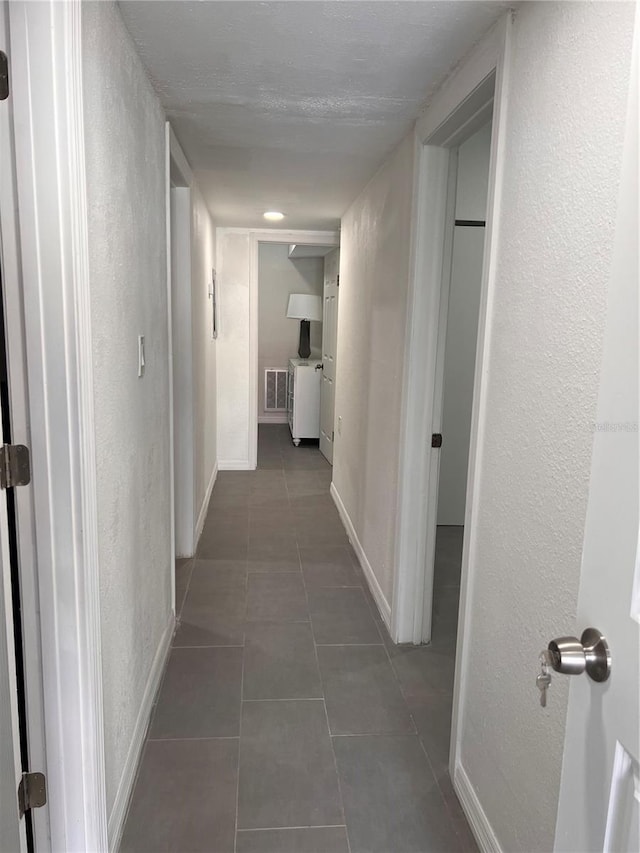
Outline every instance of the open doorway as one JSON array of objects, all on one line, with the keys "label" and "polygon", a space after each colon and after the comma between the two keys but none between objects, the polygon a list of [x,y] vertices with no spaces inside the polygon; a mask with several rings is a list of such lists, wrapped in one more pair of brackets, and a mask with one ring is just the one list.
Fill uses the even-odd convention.
[{"label": "open doorway", "polygon": [[[443,387],[454,236],[460,248],[483,245],[482,255],[472,261],[478,287],[474,297],[479,308],[473,308],[464,293],[460,296],[461,333],[465,338],[464,351],[475,353],[472,381],[468,373],[470,358],[465,359],[467,392],[459,396],[467,407],[471,401],[471,425],[460,429],[465,447],[462,460],[452,457],[453,468],[467,473],[465,484],[454,489],[460,508],[460,494],[473,495],[475,480],[478,412],[482,402],[482,381],[490,286],[488,275],[491,269],[497,196],[501,105],[505,90],[500,68],[503,33],[497,29],[490,49],[473,65],[461,72],[457,86],[430,107],[415,128],[420,144],[415,178],[416,234],[408,309],[408,326],[403,397],[396,558],[399,569],[395,578],[391,622],[391,635],[396,643],[430,643],[432,635],[434,569],[438,515],[439,475],[443,426]],[[451,619],[450,632],[456,636],[457,600],[463,601],[466,584],[465,570],[473,509],[473,499],[465,501],[463,552],[459,592],[447,611]],[[468,185],[467,194],[480,213],[476,213],[457,198],[459,150],[469,141],[462,158],[460,186]],[[466,168],[478,155],[477,148],[483,148],[483,171]],[[466,269],[462,256],[456,263],[461,275]],[[486,227],[470,224],[486,217]],[[461,384],[459,377],[450,382],[454,389]]]},{"label": "open doorway", "polygon": [[323,355],[326,349],[329,354],[329,383],[332,391],[335,366],[335,342],[337,313],[335,293],[331,301],[329,316],[334,343],[325,342],[325,329],[327,281],[332,278],[333,290],[337,289],[337,238],[328,232],[324,241],[317,240],[321,232],[266,232],[253,233],[253,259],[252,296],[255,333],[251,334],[255,356],[255,378],[252,394],[255,414],[255,457],[257,468],[279,466],[282,448],[288,446],[303,450],[305,445],[320,446],[321,426],[331,424],[331,438],[333,431],[333,395],[330,399],[331,413],[325,403],[321,413],[321,398],[328,399],[323,387]]},{"label": "open doorway", "polygon": [[434,405],[435,422],[441,424],[431,444],[439,450],[437,494],[437,524],[434,551],[426,553],[430,562],[424,574],[433,578],[432,590],[425,588],[425,622],[432,625],[431,637],[434,642],[448,641],[453,654],[455,650],[465,516],[476,355],[481,294],[485,227],[491,140],[491,121],[460,145],[451,163],[455,174],[454,220],[451,237],[451,257],[446,266],[442,285],[437,374],[441,379],[441,400]]},{"label": "open doorway", "polygon": [[[290,433],[287,411],[260,409],[265,397],[265,367],[275,367],[289,369],[289,358],[300,358],[298,351],[300,344],[300,319],[294,310],[289,311],[289,300],[285,306],[282,320],[294,338],[287,343],[287,354],[281,353],[279,366],[265,363],[261,358],[260,338],[260,309],[267,298],[260,293],[260,250],[263,245],[278,245],[284,247],[282,251],[286,253],[286,262],[290,264],[289,252],[299,259],[306,257],[322,257],[340,243],[336,232],[275,229],[249,231],[249,357],[250,371],[249,375],[248,468],[255,469],[258,465],[258,425],[270,425],[263,418],[269,415],[275,415],[275,425],[280,427],[281,437],[287,438]],[[282,396],[282,377],[279,386],[271,386],[276,399],[277,408],[281,410]],[[311,354],[311,327],[322,319],[321,304],[319,320],[310,320],[309,331],[309,358]],[[314,345],[321,348],[315,351],[317,356],[321,355],[322,338],[314,337]],[[287,408],[291,406],[289,398],[289,379],[287,375]],[[317,358],[316,364],[321,363],[321,358]],[[319,294],[323,293],[321,283]],[[321,377],[318,370],[318,384]]]},{"label": "open doorway", "polygon": [[[296,446],[302,441],[317,441],[319,437],[320,372],[322,340],[322,322],[323,257],[312,247],[300,247],[290,244],[260,242],[258,252],[258,427],[279,424],[284,435],[288,426]],[[299,400],[296,394],[295,427],[293,419],[294,377],[299,380]],[[266,448],[259,447],[258,463],[260,467],[269,460],[264,458]]]}]

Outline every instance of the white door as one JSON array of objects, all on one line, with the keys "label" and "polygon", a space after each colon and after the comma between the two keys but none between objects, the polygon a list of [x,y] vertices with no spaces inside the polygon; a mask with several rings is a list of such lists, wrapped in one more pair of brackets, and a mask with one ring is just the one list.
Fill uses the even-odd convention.
[{"label": "white door", "polygon": [[[19,818],[17,793],[21,775],[19,740],[16,666],[14,642],[6,493],[0,490],[0,851],[26,851],[25,821]],[[0,445],[2,442],[2,424],[0,418]]]},{"label": "white door", "polygon": [[331,464],[333,459],[335,380],[339,278],[339,248],[325,256],[322,353],[323,371],[321,390],[320,427],[320,450]]},{"label": "white door", "polygon": [[[27,851],[25,821],[19,817],[17,793],[21,775],[18,705],[12,600],[6,491],[0,489],[0,851]],[[5,111],[2,116],[3,132],[0,136],[2,147],[3,165],[8,165],[10,154],[6,149],[5,120],[9,101],[0,101],[0,107]],[[7,13],[6,2],[1,2],[0,7],[0,36],[2,49],[8,52],[7,47],[6,17]],[[2,248],[0,244],[0,277],[5,272],[2,260]],[[2,419],[0,414],[0,446],[3,442]],[[3,373],[6,369],[0,353],[0,369]],[[0,325],[0,334],[4,334],[4,329]],[[0,285],[0,300],[2,297],[2,289]]]},{"label": "white door", "polygon": [[[607,315],[602,373],[597,413],[577,619],[578,633],[591,625],[602,631],[610,646],[612,669],[608,682],[596,683],[584,675],[572,677],[569,703],[555,849],[559,851],[621,851],[635,853],[640,850],[639,696],[640,692],[640,558],[638,553],[639,513],[638,350],[638,28],[636,24],[632,94],[628,118],[615,247]],[[548,699],[553,701],[553,680]]]}]

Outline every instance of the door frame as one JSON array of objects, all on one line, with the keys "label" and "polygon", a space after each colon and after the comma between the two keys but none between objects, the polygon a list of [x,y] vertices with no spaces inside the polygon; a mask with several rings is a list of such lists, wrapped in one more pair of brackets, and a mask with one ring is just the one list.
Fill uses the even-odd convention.
[{"label": "door frame", "polygon": [[[168,338],[169,343],[171,478],[171,508],[173,523],[172,549],[173,561],[173,608],[175,612],[175,557],[192,557],[197,546],[195,480],[193,381],[193,345],[191,277],[191,210],[193,173],[169,121],[166,121],[167,171],[166,177],[167,195]],[[175,209],[172,217],[172,197]]]},{"label": "door frame", "polygon": [[[335,383],[337,356],[339,301],[340,257],[340,248],[336,247],[324,256],[323,283],[323,312],[322,355],[323,369],[320,396],[320,430],[319,449],[333,468],[334,448],[335,406]],[[323,452],[323,432],[322,428],[323,418],[323,405],[326,399],[325,390],[327,379],[327,373],[324,367],[325,358],[326,324],[325,312],[327,299],[326,295],[327,283],[327,258],[334,252],[338,252],[336,279],[335,283],[336,293],[336,304],[333,347],[333,367],[331,420],[332,426],[331,451],[331,459]]]},{"label": "door frame", "polygon": [[486,220],[467,483],[451,739],[450,772],[454,787],[479,838],[484,828],[475,825],[472,796],[459,779],[460,741],[458,734],[466,699],[466,660],[465,629],[471,617],[476,549],[478,486],[482,462],[481,454],[486,418],[486,385],[496,270],[496,260],[506,143],[506,120],[512,13],[508,11],[436,94],[415,129],[416,158],[411,269],[401,417],[400,471],[396,525],[396,568],[392,613],[392,638],[397,642],[421,643],[430,639],[439,459],[429,440],[442,403],[442,377],[438,380],[438,333],[442,318],[441,296],[448,265],[447,216],[452,223],[450,152],[492,117],[492,132]]},{"label": "door frame", "polygon": [[259,243],[297,244],[302,245],[318,245],[340,247],[340,236],[338,231],[289,230],[285,229],[249,229],[249,405],[248,466],[251,471],[257,467],[258,435],[259,329]]},{"label": "door frame", "polygon": [[482,379],[486,371],[493,285],[495,276],[495,251],[503,166],[504,131],[507,85],[505,70],[512,14],[506,14],[437,94],[415,129],[416,161],[410,291],[408,304],[401,433],[399,492],[397,520],[396,574],[392,613],[392,631],[395,642],[427,643],[430,638],[430,607],[425,605],[425,592],[432,584],[439,455],[432,452],[429,439],[442,410],[442,358],[437,358],[444,343],[439,332],[447,311],[443,298],[447,296],[454,211],[452,201],[455,186],[455,159],[451,151],[489,120],[493,112],[493,122],[484,251],[467,492],[463,562],[463,583],[470,563],[475,487],[480,461],[478,453],[483,427],[484,396]]},{"label": "door frame", "polygon": [[[108,850],[105,778],[96,474],[93,390],[92,342],[83,111],[81,1],[12,2],[9,11],[20,255],[28,384],[28,404],[38,586],[51,848],[58,850],[91,850],[97,853]],[[46,840],[38,839],[38,850],[46,849]]]}]

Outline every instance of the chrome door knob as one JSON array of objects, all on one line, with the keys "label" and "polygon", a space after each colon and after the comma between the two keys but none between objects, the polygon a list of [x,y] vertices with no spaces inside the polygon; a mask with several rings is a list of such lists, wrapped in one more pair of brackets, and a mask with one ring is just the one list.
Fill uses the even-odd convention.
[{"label": "chrome door knob", "polygon": [[578,675],[586,671],[587,675],[596,682],[602,682],[608,680],[611,670],[611,654],[606,640],[600,631],[594,628],[588,628],[583,632],[580,641],[575,637],[561,637],[553,640],[548,644],[549,663],[556,672],[572,675]]}]

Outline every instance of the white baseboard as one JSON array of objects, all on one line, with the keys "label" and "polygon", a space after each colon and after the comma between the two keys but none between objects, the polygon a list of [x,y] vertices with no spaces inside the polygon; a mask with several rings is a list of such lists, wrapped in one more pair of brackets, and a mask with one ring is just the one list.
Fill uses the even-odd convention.
[{"label": "white baseboard", "polygon": [[391,631],[391,608],[380,586],[356,533],[352,522],[335,486],[332,481],[330,488],[330,492],[357,556],[368,584],[369,588],[381,615],[389,631]]},{"label": "white baseboard", "polygon": [[159,689],[175,628],[175,616],[172,612],[155,654],[141,703],[118,789],[108,822],[109,851],[117,851],[119,846],[129,803],[132,792],[156,694]]},{"label": "white baseboard", "polygon": [[242,460],[218,460],[218,471],[231,470],[254,470],[247,459]]},{"label": "white baseboard", "polygon": [[288,419],[286,411],[281,413],[271,414],[262,415],[258,416],[258,424],[288,424]]},{"label": "white baseboard", "polygon": [[194,533],[194,555],[197,551],[197,548],[207,515],[210,500],[217,476],[218,472],[218,463],[216,461],[207,487],[197,521]]},{"label": "white baseboard", "polygon": [[502,853],[502,848],[485,813],[465,770],[460,764],[456,764],[453,783],[454,789],[457,794],[474,836],[482,853]]}]

